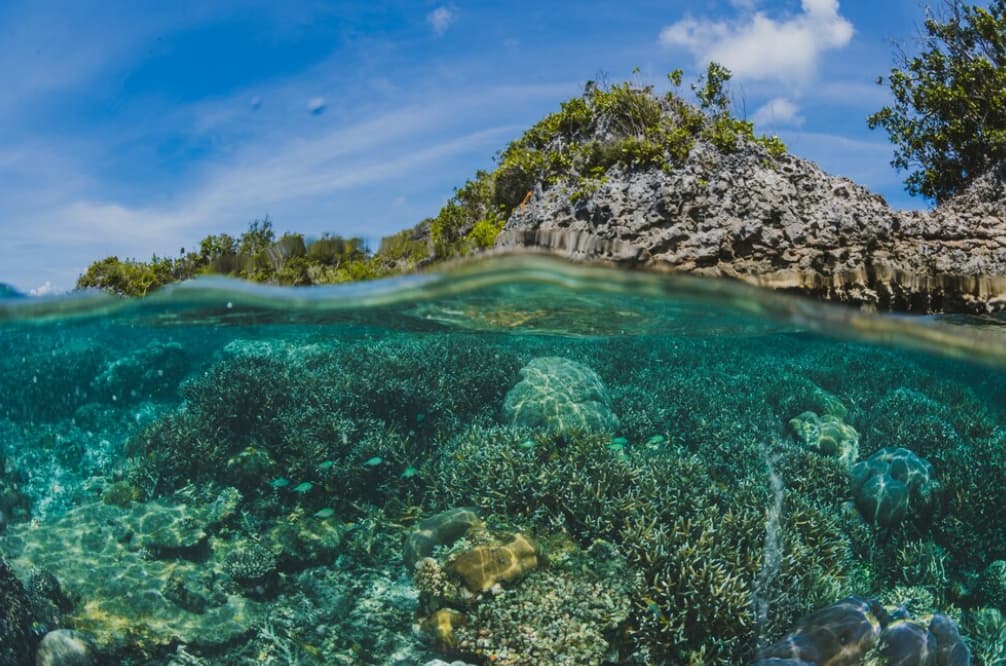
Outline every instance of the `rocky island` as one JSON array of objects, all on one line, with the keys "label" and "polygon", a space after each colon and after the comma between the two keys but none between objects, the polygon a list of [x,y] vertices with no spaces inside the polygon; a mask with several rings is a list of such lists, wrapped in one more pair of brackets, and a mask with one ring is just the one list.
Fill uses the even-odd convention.
[{"label": "rocky island", "polygon": [[985,175],[963,193],[931,211],[892,210],[882,197],[848,179],[827,174],[811,162],[787,154],[774,157],[759,143],[746,141],[728,154],[703,141],[694,147],[686,160],[672,168],[612,169],[596,190],[581,198],[572,197],[568,184],[548,187],[538,182],[525,207],[512,214],[496,242],[497,249],[538,248],[570,258],[734,278],[748,283],[876,309],[916,312],[995,312],[1006,308],[1006,226],[1002,167]]}]

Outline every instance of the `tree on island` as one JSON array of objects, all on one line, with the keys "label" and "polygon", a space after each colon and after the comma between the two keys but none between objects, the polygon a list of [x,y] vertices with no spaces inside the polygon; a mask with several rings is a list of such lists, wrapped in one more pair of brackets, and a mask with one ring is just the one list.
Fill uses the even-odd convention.
[{"label": "tree on island", "polygon": [[886,79],[895,101],[868,118],[870,128],[883,127],[897,148],[892,166],[909,173],[905,181],[908,191],[942,202],[964,189],[972,180],[1006,158],[1006,0],[994,0],[986,7],[965,4],[959,0],[943,0],[941,14],[930,14],[925,22],[924,51],[912,57],[902,53]]}]

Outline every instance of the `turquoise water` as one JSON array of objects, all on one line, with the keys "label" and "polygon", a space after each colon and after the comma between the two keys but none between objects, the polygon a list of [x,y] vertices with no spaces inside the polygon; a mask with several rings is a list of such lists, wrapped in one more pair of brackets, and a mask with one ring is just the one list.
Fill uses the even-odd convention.
[{"label": "turquoise water", "polygon": [[[137,303],[91,295],[49,300],[0,299],[0,554],[0,664],[33,663],[41,638],[86,644],[95,664],[425,664],[435,659],[473,664],[723,664],[874,663],[964,664],[1006,664],[1006,322],[998,319],[881,317],[717,282],[568,266],[538,258],[511,258],[458,267],[449,273],[347,287],[289,290],[210,280],[180,285]],[[786,636],[804,652],[779,652]]]}]

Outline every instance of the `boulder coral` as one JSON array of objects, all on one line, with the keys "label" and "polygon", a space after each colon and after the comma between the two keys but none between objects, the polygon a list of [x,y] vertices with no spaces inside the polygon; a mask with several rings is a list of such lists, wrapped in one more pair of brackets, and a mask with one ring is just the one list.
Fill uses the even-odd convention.
[{"label": "boulder coral", "polygon": [[857,509],[870,522],[885,526],[892,526],[909,519],[923,520],[932,514],[940,485],[934,478],[934,471],[931,464],[908,449],[897,447],[886,447],[876,452],[869,458],[855,464],[851,471],[851,488]]},{"label": "boulder coral", "polygon": [[417,562],[433,553],[434,548],[438,546],[450,546],[473,528],[480,528],[484,525],[473,508],[453,508],[436,514],[423,521],[406,537],[403,556],[406,565],[411,572]]},{"label": "boulder coral", "polygon": [[971,666],[971,653],[955,624],[949,617],[936,613],[927,620],[913,618],[902,608],[890,610],[873,600],[850,596],[830,606],[815,611],[800,622],[795,629],[778,641],[759,652],[759,658],[751,666],[789,666],[810,665],[851,666],[865,663],[887,666]]},{"label": "boulder coral", "polygon": [[823,455],[836,457],[850,468],[859,457],[859,433],[851,426],[844,422],[841,417],[829,413],[819,417],[815,412],[807,411],[788,421],[790,426],[805,446]]},{"label": "boulder coral", "polygon": [[538,547],[527,537],[517,533],[509,542],[501,545],[480,545],[462,553],[449,563],[448,572],[461,578],[469,591],[476,593],[488,591],[497,584],[512,582],[538,567]]},{"label": "boulder coral", "polygon": [[610,396],[600,378],[591,368],[566,358],[550,356],[535,358],[519,371],[523,379],[507,393],[504,404],[504,412],[507,419],[514,425],[552,433],[569,433],[577,431],[612,431],[618,427],[620,419],[612,412]]}]

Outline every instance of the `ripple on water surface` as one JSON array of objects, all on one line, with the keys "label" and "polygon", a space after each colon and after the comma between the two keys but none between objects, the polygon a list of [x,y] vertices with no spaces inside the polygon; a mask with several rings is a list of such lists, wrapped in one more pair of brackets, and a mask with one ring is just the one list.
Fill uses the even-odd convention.
[{"label": "ripple on water surface", "polygon": [[935,650],[936,664],[1001,663],[1006,655],[1006,336],[1002,317],[883,317],[725,282],[571,265],[538,257],[508,257],[455,266],[446,272],[345,286],[285,289],[212,278],[175,285],[137,302],[91,293],[39,299],[0,292],[0,554],[0,654],[27,660],[61,642],[77,644],[97,662],[164,664],[422,664],[435,660],[516,664],[773,663],[771,659],[890,664]]}]

